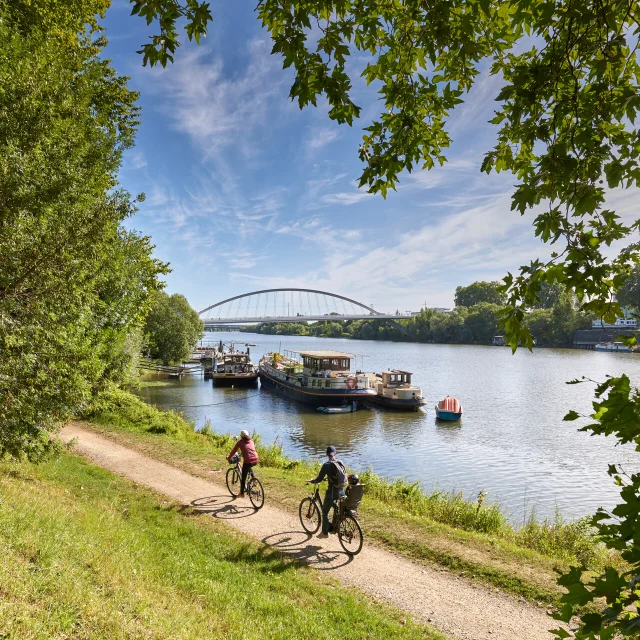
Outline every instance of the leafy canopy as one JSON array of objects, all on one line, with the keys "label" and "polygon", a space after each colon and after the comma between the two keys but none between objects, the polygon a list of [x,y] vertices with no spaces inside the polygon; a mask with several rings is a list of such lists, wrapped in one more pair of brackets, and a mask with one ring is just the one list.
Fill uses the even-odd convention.
[{"label": "leafy canopy", "polygon": [[466,286],[457,286],[455,292],[455,305],[458,306],[470,307],[480,303],[489,303],[499,305],[504,304],[505,300],[504,295],[499,291],[500,287],[500,282],[492,282],[478,281]]},{"label": "leafy canopy", "polygon": [[167,267],[152,258],[150,240],[125,229],[119,224],[135,211],[135,202],[119,188],[116,177],[123,150],[131,146],[137,123],[136,94],[126,88],[126,78],[119,76],[100,55],[105,42],[97,29],[95,17],[107,7],[103,0],[13,0],[0,6],[0,456],[42,458],[55,448],[51,436],[62,422],[89,401],[94,391],[111,381],[121,381],[131,368],[132,340],[146,313],[149,295],[159,288],[158,276]]}]

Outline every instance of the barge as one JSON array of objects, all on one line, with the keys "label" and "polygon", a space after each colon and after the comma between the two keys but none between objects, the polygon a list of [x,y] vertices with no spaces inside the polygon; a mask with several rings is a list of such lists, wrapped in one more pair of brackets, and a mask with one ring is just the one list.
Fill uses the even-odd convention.
[{"label": "barge", "polygon": [[214,384],[218,386],[242,385],[246,386],[253,385],[257,385],[259,376],[257,366],[250,361],[250,350],[248,346],[246,351],[236,351],[233,344],[230,349],[222,352],[218,351],[217,356],[214,358],[212,370],[208,372],[208,376],[212,379]]},{"label": "barge", "polygon": [[311,350],[290,352],[300,355],[302,361],[290,356],[277,353],[266,353],[259,362],[259,374],[262,387],[273,390],[286,397],[316,407],[350,407],[355,410],[360,404],[372,399],[377,394],[374,387],[375,375],[359,372],[351,373],[351,360],[355,355],[334,351],[320,351]]},{"label": "barge", "polygon": [[411,384],[412,373],[400,370],[391,370],[387,371],[383,371],[382,374],[374,374],[376,378],[375,386],[376,394],[368,403],[381,407],[402,410],[417,410],[422,406],[426,404],[426,400],[422,395],[421,389]]}]

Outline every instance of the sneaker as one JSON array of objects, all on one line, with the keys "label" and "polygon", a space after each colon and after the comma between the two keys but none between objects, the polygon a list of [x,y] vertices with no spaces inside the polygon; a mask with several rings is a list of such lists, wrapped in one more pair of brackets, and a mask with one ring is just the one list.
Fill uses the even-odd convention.
[{"label": "sneaker", "polygon": [[245,497],[245,493],[240,493],[239,496],[240,498],[244,498]]},{"label": "sneaker", "polygon": [[329,534],[321,533],[317,535],[317,538],[321,538],[322,539],[330,537],[327,535]]}]

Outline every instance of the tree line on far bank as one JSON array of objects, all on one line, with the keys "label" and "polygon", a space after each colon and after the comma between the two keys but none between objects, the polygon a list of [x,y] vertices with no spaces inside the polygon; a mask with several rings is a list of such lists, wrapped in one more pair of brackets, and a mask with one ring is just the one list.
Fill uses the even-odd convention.
[{"label": "tree line on far bank", "polygon": [[[479,281],[464,287],[457,287],[455,297],[455,307],[450,311],[423,309],[408,320],[396,321],[406,329],[406,334],[388,322],[372,319],[348,321],[330,320],[316,322],[267,323],[257,326],[243,327],[242,331],[281,335],[304,335],[320,337],[345,338],[368,340],[387,340],[432,343],[489,344],[495,335],[502,334],[498,314],[505,301],[498,282]],[[544,284],[538,296],[538,302],[526,314],[525,321],[539,346],[572,346],[575,330],[591,327],[592,316],[581,313],[575,300],[563,291],[559,285],[548,285]],[[637,282],[640,291],[640,274]]]}]

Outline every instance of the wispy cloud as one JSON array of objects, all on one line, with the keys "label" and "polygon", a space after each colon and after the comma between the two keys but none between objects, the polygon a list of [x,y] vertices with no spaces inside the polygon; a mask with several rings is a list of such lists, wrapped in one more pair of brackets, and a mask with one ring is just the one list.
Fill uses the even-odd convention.
[{"label": "wispy cloud", "polygon": [[[213,153],[231,144],[249,154],[255,149],[250,140],[257,127],[269,124],[269,112],[278,107],[285,108],[288,102],[281,99],[287,79],[274,58],[269,55],[270,45],[266,39],[256,39],[249,42],[249,63],[242,74],[235,76],[225,75],[223,59],[213,56],[206,46],[182,52],[171,67],[155,73],[156,91],[161,91],[166,97],[168,105],[163,101],[165,114],[173,121],[174,128],[189,135],[196,144],[204,147],[208,152]],[[279,99],[276,104],[273,99],[276,95]]]},{"label": "wispy cloud", "polygon": [[320,127],[312,129],[311,134],[306,143],[308,150],[312,151],[320,149],[334,141],[340,137],[340,132],[335,128]]},{"label": "wispy cloud", "polygon": [[355,204],[368,198],[375,197],[371,194],[364,190],[359,191],[334,193],[332,194],[327,194],[321,198],[322,202],[327,204],[346,205],[346,206]]}]

